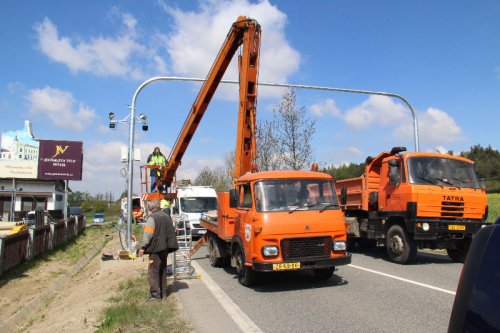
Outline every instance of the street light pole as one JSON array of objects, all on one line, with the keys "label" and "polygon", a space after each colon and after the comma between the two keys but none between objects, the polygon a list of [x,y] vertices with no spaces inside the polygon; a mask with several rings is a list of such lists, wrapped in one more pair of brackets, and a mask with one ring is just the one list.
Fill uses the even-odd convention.
[{"label": "street light pole", "polygon": [[[143,82],[134,93],[130,107],[130,124],[129,143],[128,166],[128,181],[127,214],[127,247],[131,252],[131,222],[132,206],[131,202],[132,198],[133,180],[133,159],[135,118],[136,104],[136,100],[140,92],[148,85],[157,81],[187,81],[202,82],[206,80],[201,78],[192,78],[167,76],[165,77],[153,77]],[[396,98],[405,103],[411,112],[413,120],[415,152],[419,152],[418,126],[415,111],[407,99],[400,95],[392,93],[373,91],[317,86],[307,85],[271,83],[259,82],[258,86],[286,87],[290,88],[307,89],[332,91],[361,94],[380,95]],[[229,80],[221,80],[220,83],[239,84],[239,81]]]}]

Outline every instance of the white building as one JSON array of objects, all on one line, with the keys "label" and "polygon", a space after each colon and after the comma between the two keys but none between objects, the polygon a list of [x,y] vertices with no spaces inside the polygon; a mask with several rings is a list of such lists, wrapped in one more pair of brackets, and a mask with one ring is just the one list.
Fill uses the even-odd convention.
[{"label": "white building", "polygon": [[9,220],[10,213],[12,205],[12,198],[15,194],[14,205],[15,216],[19,216],[38,207],[48,210],[64,210],[64,198],[65,182],[58,180],[47,180],[49,181],[16,179],[15,182],[15,192],[13,188],[14,183],[12,179],[0,179],[0,217],[5,221]]},{"label": "white building", "polygon": [[33,145],[21,143],[16,136],[10,146],[6,148],[2,148],[0,158],[6,160],[26,160],[28,161],[37,160],[39,152],[39,147]]}]

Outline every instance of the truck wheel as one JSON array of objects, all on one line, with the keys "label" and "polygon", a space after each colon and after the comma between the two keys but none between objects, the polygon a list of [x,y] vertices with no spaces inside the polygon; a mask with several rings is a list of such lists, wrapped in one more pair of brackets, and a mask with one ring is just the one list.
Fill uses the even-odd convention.
[{"label": "truck wheel", "polygon": [[417,243],[413,239],[412,240],[404,229],[404,228],[399,225],[392,225],[389,229],[386,235],[386,249],[389,257],[391,261],[401,264],[406,264],[411,263],[415,259],[417,252]]},{"label": "truck wheel", "polygon": [[229,257],[222,257],[220,254],[220,249],[217,244],[217,240],[212,237],[209,237],[208,242],[208,249],[211,266],[216,267],[225,267],[228,265],[229,261]]},{"label": "truck wheel", "polygon": [[461,241],[457,242],[456,247],[457,248],[452,248],[448,247],[447,252],[449,256],[453,261],[457,262],[464,263],[471,243],[470,239],[466,238]]},{"label": "truck wheel", "polygon": [[331,278],[334,272],[335,268],[336,267],[329,267],[331,268],[327,268],[317,269],[313,270],[314,276],[319,279],[322,280],[327,280]]},{"label": "truck wheel", "polygon": [[238,277],[238,279],[239,283],[247,287],[249,287],[254,284],[256,279],[255,274],[255,272],[250,268],[244,265],[245,263],[245,255],[243,250],[240,245],[237,247],[235,258],[236,256],[236,270]]}]

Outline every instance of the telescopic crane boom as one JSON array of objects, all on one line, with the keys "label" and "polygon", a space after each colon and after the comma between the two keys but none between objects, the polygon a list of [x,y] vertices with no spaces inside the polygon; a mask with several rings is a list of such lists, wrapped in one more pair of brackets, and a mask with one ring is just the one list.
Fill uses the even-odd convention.
[{"label": "telescopic crane boom", "polygon": [[170,186],[184,154],[225,72],[238,48],[242,46],[241,53],[238,57],[239,79],[239,105],[237,131],[237,138],[234,179],[254,169],[256,154],[256,142],[255,138],[257,93],[261,29],[256,20],[241,16],[232,25],[230,30],[206,78],[178,136],[171,152],[166,166],[163,171],[158,185]]}]

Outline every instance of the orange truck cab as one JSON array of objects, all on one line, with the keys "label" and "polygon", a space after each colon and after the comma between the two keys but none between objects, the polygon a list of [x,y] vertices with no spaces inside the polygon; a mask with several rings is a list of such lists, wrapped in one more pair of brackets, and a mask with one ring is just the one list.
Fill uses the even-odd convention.
[{"label": "orange truck cab", "polygon": [[346,217],[348,237],[356,241],[371,240],[376,241],[378,245],[385,245],[390,259],[401,264],[409,263],[415,258],[418,248],[447,249],[447,253],[454,261],[464,262],[473,235],[485,224],[488,210],[485,190],[479,185],[473,162],[465,158],[445,154],[412,152],[405,153],[405,147],[398,147],[389,152],[384,152],[375,158],[368,157],[364,174],[358,178],[337,181],[335,187]]},{"label": "orange truck cab", "polygon": [[237,179],[235,188],[227,192],[219,193],[219,205],[217,215],[202,216],[201,223],[207,230],[208,252],[212,266],[221,267],[231,264],[236,270],[240,283],[248,287],[255,282],[256,272],[272,272],[290,270],[311,270],[317,278],[326,279],[331,277],[336,266],[350,264],[351,256],[346,250],[346,233],[344,217],[338,203],[334,188],[333,178],[327,174],[309,171],[270,171],[266,172],[247,173]]}]

